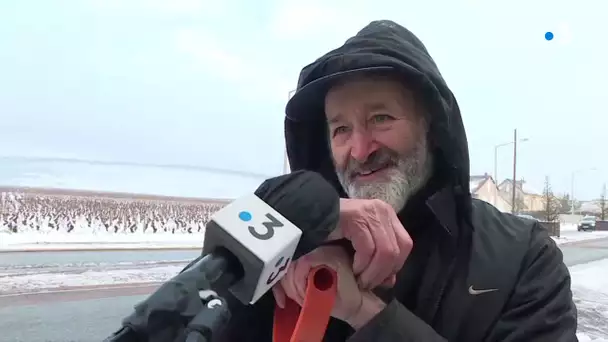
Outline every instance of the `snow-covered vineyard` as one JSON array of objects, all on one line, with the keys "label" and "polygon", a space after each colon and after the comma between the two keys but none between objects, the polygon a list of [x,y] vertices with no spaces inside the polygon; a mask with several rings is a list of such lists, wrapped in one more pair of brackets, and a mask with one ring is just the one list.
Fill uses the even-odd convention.
[{"label": "snow-covered vineyard", "polygon": [[0,232],[9,233],[34,232],[45,233],[59,232],[66,233],[143,233],[147,234],[162,233],[201,233],[214,212],[221,208],[224,204],[187,201],[164,201],[157,199],[114,198],[92,194],[88,196],[79,195],[73,196],[62,194],[37,193],[11,191],[13,192],[0,192]]}]

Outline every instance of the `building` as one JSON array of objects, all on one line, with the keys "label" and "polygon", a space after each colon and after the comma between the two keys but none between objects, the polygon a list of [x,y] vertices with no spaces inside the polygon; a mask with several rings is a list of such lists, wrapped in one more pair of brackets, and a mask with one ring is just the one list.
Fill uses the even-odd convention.
[{"label": "building", "polygon": [[[531,187],[523,180],[515,181],[516,191],[516,211],[521,212],[523,211],[528,212],[539,212],[544,210],[544,197],[542,193]],[[509,199],[510,204],[512,200],[512,195],[513,181],[510,179],[505,179],[498,187],[500,192],[504,194],[505,197]]]},{"label": "building", "polygon": [[579,208],[574,212],[584,214],[597,215],[601,214],[602,209],[600,201],[596,200],[592,200],[594,201],[582,201],[580,204],[580,208]]},{"label": "building", "polygon": [[511,212],[511,204],[499,190],[496,183],[492,177],[486,173],[483,175],[476,175],[470,176],[470,191],[473,198],[479,199],[491,204],[499,210],[503,212]]}]

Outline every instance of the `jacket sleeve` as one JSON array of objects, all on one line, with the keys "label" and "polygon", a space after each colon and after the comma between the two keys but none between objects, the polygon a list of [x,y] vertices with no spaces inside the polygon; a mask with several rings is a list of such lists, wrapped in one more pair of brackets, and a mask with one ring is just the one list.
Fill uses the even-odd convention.
[{"label": "jacket sleeve", "polygon": [[577,313],[571,290],[571,280],[569,272],[563,261],[562,252],[540,224],[536,224],[533,230],[529,251],[524,258],[522,270],[513,293],[497,322],[491,330],[486,341],[491,342],[525,342],[529,341],[542,342],[569,342],[576,341]]},{"label": "jacket sleeve", "polygon": [[[541,226],[537,224],[534,228],[530,246],[522,264],[522,269],[513,294],[484,341],[489,342],[576,342],[577,315],[571,292],[569,271],[563,262],[563,257],[560,249]],[[428,325],[397,301],[393,300],[389,305],[366,325],[357,331],[348,341],[353,342],[378,341],[382,342],[394,341],[415,342],[419,341],[438,342],[448,341],[441,336]]]},{"label": "jacket sleeve", "polygon": [[426,323],[411,312],[397,300],[393,299],[386,307],[367,324],[354,333],[348,340],[348,342],[366,342],[370,341],[385,342],[399,341],[400,342],[448,342],[436,332]]}]

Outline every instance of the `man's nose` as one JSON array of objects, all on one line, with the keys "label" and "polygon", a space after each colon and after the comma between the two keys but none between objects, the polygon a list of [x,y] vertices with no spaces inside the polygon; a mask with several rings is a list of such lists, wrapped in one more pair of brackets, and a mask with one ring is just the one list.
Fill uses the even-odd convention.
[{"label": "man's nose", "polygon": [[351,157],[359,162],[363,162],[374,152],[378,149],[378,144],[374,142],[374,140],[371,135],[366,132],[354,131],[351,137]]}]

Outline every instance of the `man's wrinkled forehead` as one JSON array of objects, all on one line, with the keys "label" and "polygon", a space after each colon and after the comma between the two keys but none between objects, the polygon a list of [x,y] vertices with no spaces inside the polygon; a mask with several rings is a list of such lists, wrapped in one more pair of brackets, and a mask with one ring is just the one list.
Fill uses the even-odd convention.
[{"label": "man's wrinkled forehead", "polygon": [[[360,73],[362,74],[348,75],[340,78],[330,85],[329,89],[325,96],[324,103],[325,115],[328,123],[330,124],[344,119],[344,113],[332,111],[328,111],[328,105],[333,94],[350,85],[359,84],[376,84],[391,88],[398,90],[393,93],[396,95],[389,98],[377,98],[379,99],[370,98],[365,101],[359,102],[360,106],[359,110],[367,113],[374,112],[379,112],[388,110],[391,102],[398,102],[401,104],[408,102],[416,103],[415,94],[411,89],[402,79],[393,74],[383,73]],[[351,99],[356,102],[359,99]]]},{"label": "man's wrinkled forehead", "polygon": [[[379,102],[365,102],[362,106],[361,110],[366,113],[387,111],[388,109],[386,102],[377,101]],[[336,123],[345,120],[344,116],[342,112],[334,113],[328,113],[326,110],[326,116],[328,124]]]}]

